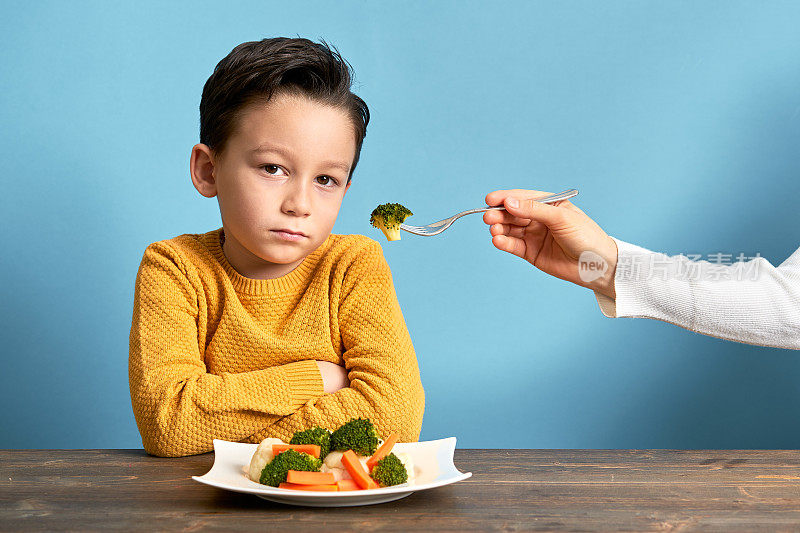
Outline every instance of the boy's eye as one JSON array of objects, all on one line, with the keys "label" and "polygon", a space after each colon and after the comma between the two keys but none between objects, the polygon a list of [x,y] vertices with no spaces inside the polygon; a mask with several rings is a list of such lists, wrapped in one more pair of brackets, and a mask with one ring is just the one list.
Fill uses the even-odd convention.
[{"label": "boy's eye", "polygon": [[336,185],[336,181],[334,179],[327,176],[319,176],[315,179],[322,185],[325,186],[332,185]]},{"label": "boy's eye", "polygon": [[267,173],[273,175],[277,174],[281,169],[282,168],[276,165],[265,165],[261,168],[264,168]]}]

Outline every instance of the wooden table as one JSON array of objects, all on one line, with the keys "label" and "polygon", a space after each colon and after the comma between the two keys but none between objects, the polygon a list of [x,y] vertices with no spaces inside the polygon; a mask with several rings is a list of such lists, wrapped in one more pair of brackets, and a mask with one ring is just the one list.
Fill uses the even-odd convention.
[{"label": "wooden table", "polygon": [[140,450],[0,450],[0,531],[112,530],[200,530],[387,531],[557,530],[562,531],[613,530],[642,531],[800,531],[800,451],[546,450],[506,450],[456,449],[455,464],[461,471],[473,471],[473,478],[452,485],[417,493],[392,503],[350,508],[303,508],[272,503],[252,495],[224,491],[193,481],[189,476],[206,474],[213,462],[213,454],[179,458],[155,458]]}]

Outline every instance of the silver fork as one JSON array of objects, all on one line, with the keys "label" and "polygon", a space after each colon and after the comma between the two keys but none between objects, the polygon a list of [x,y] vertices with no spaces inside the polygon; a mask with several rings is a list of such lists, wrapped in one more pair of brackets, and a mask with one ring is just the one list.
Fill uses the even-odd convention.
[{"label": "silver fork", "polygon": [[[483,212],[491,210],[504,210],[505,206],[486,206],[488,207],[469,210],[462,212],[440,221],[423,226],[416,226],[405,224],[400,224],[400,229],[416,235],[425,236],[432,236],[440,234],[451,226],[455,220],[466,215]],[[544,203],[553,203],[571,198],[578,194],[578,189],[570,189],[558,193],[535,199],[536,201]]]}]

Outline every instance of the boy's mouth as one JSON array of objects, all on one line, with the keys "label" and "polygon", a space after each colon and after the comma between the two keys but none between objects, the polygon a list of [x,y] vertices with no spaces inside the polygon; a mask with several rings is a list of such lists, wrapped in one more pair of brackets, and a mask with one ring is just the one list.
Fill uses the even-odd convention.
[{"label": "boy's mouth", "polygon": [[275,235],[279,238],[290,241],[298,241],[308,237],[307,235],[301,232],[287,229],[275,229],[269,231]]}]

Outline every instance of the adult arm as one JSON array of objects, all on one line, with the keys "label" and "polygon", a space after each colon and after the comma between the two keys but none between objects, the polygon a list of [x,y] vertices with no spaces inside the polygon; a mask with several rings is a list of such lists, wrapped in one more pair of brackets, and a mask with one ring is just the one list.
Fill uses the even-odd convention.
[{"label": "adult arm", "polygon": [[[611,317],[627,316],[659,319],[704,334],[741,342],[786,348],[800,349],[800,249],[776,268],[763,258],[731,265],[691,261],[683,256],[668,257],[612,238],[592,219],[568,200],[550,206],[535,200],[546,194],[540,191],[500,190],[487,194],[487,205],[505,205],[506,211],[490,211],[484,214],[484,221],[489,224],[494,247],[525,259],[543,272],[594,290],[604,315]],[[590,275],[601,271],[587,268],[597,264],[607,265],[599,276]]]},{"label": "adult arm", "polygon": [[699,333],[737,342],[790,349],[800,349],[800,248],[777,267],[761,257],[728,265],[701,261],[693,261],[683,255],[669,256],[651,251],[614,238],[618,251],[614,281],[616,299],[595,291],[598,303],[604,315],[610,317],[635,317],[662,320]]}]

